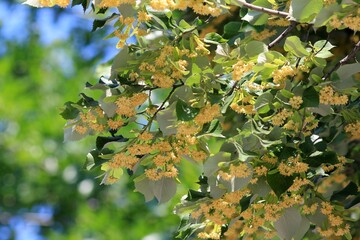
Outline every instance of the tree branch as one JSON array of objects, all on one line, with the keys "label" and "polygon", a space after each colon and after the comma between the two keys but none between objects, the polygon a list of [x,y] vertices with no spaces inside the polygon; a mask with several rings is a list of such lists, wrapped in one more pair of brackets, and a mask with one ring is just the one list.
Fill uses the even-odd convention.
[{"label": "tree branch", "polygon": [[164,109],[164,107],[166,103],[170,98],[177,88],[182,86],[185,84],[183,83],[179,84],[177,84],[173,85],[173,87],[168,95],[164,100],[157,110],[155,112],[141,132],[142,133],[146,131],[146,129],[150,128],[151,125],[153,121],[159,112]]},{"label": "tree branch", "polygon": [[266,13],[270,15],[273,15],[285,18],[289,17],[289,13],[281,11],[271,9],[258,6],[248,3],[244,0],[234,0],[241,6],[243,6],[252,10],[261,12]]},{"label": "tree branch", "polygon": [[275,39],[270,43],[268,45],[269,50],[271,48],[279,42],[291,31],[293,30],[298,23],[295,21],[291,21],[291,25],[287,26],[289,27],[287,28]]},{"label": "tree branch", "polygon": [[352,50],[349,54],[342,59],[328,72],[322,77],[322,80],[325,80],[330,77],[331,74],[335,71],[341,66],[345,64],[356,56],[356,54],[360,49],[360,41],[359,41]]}]

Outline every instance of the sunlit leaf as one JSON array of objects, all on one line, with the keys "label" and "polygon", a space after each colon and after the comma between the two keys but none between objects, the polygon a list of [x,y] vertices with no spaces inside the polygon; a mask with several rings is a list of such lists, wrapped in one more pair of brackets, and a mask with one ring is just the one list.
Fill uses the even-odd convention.
[{"label": "sunlit leaf", "polygon": [[296,21],[301,22],[309,22],[315,18],[318,13],[319,13],[323,6],[323,1],[321,0],[293,0],[291,1],[290,10],[290,14]]},{"label": "sunlit leaf", "polygon": [[310,55],[310,53],[304,48],[303,44],[300,40],[298,36],[291,36],[286,38],[284,46],[284,50],[293,54],[298,57],[305,57]]}]

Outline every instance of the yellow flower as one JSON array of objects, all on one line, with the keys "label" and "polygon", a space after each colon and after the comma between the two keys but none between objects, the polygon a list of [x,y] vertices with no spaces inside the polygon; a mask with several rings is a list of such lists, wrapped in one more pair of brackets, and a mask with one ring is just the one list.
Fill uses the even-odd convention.
[{"label": "yellow flower", "polygon": [[285,66],[287,65],[283,66],[279,69],[275,70],[272,74],[273,78],[273,82],[276,84],[278,84],[281,86],[283,86],[286,79],[286,78],[290,76],[290,77],[295,76],[296,72],[295,71],[291,66]]},{"label": "yellow flower", "polygon": [[111,119],[110,118],[107,122],[108,125],[110,129],[115,130],[119,129],[122,125],[123,127],[124,121],[121,119],[115,120]]},{"label": "yellow flower", "polygon": [[286,160],[288,161],[284,161],[279,164],[278,169],[281,175],[288,176],[290,176],[294,174],[295,173],[303,173],[307,171],[309,167],[308,168],[308,164],[301,162],[300,161],[300,156],[298,155],[295,157],[290,157]]},{"label": "yellow flower", "polygon": [[139,22],[145,22],[151,20],[151,16],[149,15],[144,11],[139,11],[138,14],[138,18],[137,18]]},{"label": "yellow flower", "polygon": [[347,104],[348,100],[348,97],[345,95],[341,95],[335,92],[331,86],[326,86],[320,90],[320,94],[319,99],[320,99],[320,103],[328,105],[343,105]]},{"label": "yellow flower", "polygon": [[303,102],[302,97],[300,96],[295,96],[289,99],[289,104],[295,109],[299,109],[301,105]]},{"label": "yellow flower", "polygon": [[253,63],[252,62],[246,63],[241,60],[240,60],[234,65],[233,66],[233,71],[232,76],[233,80],[237,81],[241,80],[242,76],[247,72],[248,72],[252,69],[253,65]]},{"label": "yellow flower", "polygon": [[360,121],[357,121],[357,122],[346,125],[344,129],[346,133],[348,133],[350,135],[350,139],[352,140],[356,140],[360,139]]},{"label": "yellow flower", "polygon": [[199,113],[194,119],[194,122],[199,126],[201,126],[205,124],[206,123],[210,122],[216,117],[220,115],[220,106],[217,104],[212,105],[208,104],[202,108]]},{"label": "yellow flower", "polygon": [[315,214],[316,211],[318,207],[318,203],[315,203],[310,206],[304,205],[302,208],[302,212],[306,215]]},{"label": "yellow flower", "polygon": [[287,118],[293,115],[293,112],[286,109],[281,110],[279,113],[275,114],[277,115],[272,116],[272,118],[271,120],[273,125],[275,126],[279,126],[283,125]]},{"label": "yellow flower", "polygon": [[51,7],[55,5],[57,5],[64,8],[68,6],[70,4],[70,0],[40,0],[40,5],[44,6],[45,7]]},{"label": "yellow flower", "polygon": [[148,141],[153,139],[153,135],[151,133],[147,132],[144,132],[138,136],[138,139],[145,141]]}]

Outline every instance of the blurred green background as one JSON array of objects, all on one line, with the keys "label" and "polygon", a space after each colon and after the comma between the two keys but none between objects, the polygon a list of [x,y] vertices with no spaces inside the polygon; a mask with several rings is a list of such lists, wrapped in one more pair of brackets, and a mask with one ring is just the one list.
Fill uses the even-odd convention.
[{"label": "blurred green background", "polygon": [[106,33],[106,28],[94,34],[90,33],[92,22],[83,15],[81,7],[73,9],[34,9],[15,1],[3,0],[0,3],[0,240],[15,239],[23,240],[44,239],[103,239],[148,240],[171,239],[172,232],[176,230],[179,218],[171,213],[175,202],[159,206],[156,202],[144,203],[143,195],[133,192],[133,184],[124,179],[119,183],[109,186],[99,186],[101,179],[97,179],[98,172],[88,172],[83,169],[86,154],[94,144],[94,139],[86,139],[79,142],[63,142],[63,127],[65,122],[59,114],[61,106],[67,101],[76,101],[86,81],[96,82],[98,78],[95,73],[96,66],[108,60],[117,53],[114,42],[101,40]]}]

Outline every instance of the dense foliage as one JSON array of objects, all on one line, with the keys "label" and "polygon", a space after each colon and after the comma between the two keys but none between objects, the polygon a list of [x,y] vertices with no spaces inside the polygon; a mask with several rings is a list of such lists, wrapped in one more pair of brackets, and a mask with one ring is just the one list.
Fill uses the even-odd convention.
[{"label": "dense foliage", "polygon": [[[199,187],[188,191],[174,211],[183,218],[176,238],[229,239],[253,239],[351,238],[357,231],[355,224],[359,217],[359,175],[358,171],[360,128],[359,64],[355,61],[360,45],[359,37],[356,33],[360,28],[360,5],[358,0],[258,0],[248,3],[242,0],[196,0],[192,1],[156,0],[143,1],[127,0],[101,0],[92,2],[85,0],[73,0],[72,5],[82,5],[85,11],[88,7],[100,17],[94,21],[93,31],[112,23],[114,30],[109,36],[119,39],[117,47],[122,49],[112,62],[111,68],[96,84],[88,83],[78,102],[66,102],[62,115],[68,122],[65,129],[65,140],[78,140],[90,135],[96,135],[96,148],[87,155],[86,169],[100,168],[103,172],[102,184],[116,183],[124,174],[130,175],[135,184],[135,190],[144,194],[146,202],[156,197],[159,203],[167,202],[176,194],[177,186],[196,181]],[[28,4],[38,7],[58,5],[65,8],[71,0],[27,0]],[[198,173],[199,179],[189,179],[193,170]]]},{"label": "dense foliage", "polygon": [[[108,43],[102,40],[101,31],[92,34],[92,41],[87,41],[92,22],[73,13],[75,9],[33,9],[15,2],[1,0],[0,5],[0,67],[0,221],[0,240],[23,239],[54,239],[58,240],[97,239],[120,239],[139,240],[149,235],[156,236],[160,239],[167,239],[178,226],[178,217],[171,212],[176,200],[160,206],[154,201],[144,204],[143,195],[133,192],[133,183],[124,178],[116,184],[109,186],[99,185],[96,177],[101,170],[90,172],[84,171],[82,158],[89,149],[94,138],[89,138],[75,145],[71,142],[64,143],[61,128],[66,121],[59,116],[59,107],[67,100],[72,99],[76,100],[78,92],[83,89],[83,82],[78,79],[90,79],[97,75],[93,66],[103,59]],[[54,28],[69,20],[77,22],[61,29],[61,35],[55,33],[50,36],[57,40],[44,42],[44,26],[42,20],[45,15],[46,23]],[[97,53],[90,56],[82,51],[90,48]],[[10,16],[17,16],[16,20],[9,22]],[[93,41],[97,42],[96,47],[89,46]],[[71,30],[69,38],[64,39]],[[77,49],[81,44],[82,50]]]}]

